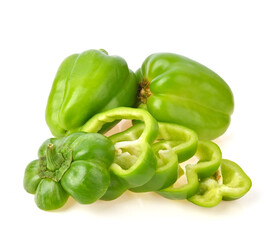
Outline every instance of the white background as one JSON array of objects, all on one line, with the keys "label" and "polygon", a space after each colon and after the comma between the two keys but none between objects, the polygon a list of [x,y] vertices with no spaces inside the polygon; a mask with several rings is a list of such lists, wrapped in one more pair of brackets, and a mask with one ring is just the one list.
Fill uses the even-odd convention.
[{"label": "white background", "polygon": [[[0,122],[1,132],[0,217],[3,221],[0,227],[0,239],[13,239],[20,236],[24,239],[138,239],[231,239],[249,237],[267,239],[267,203],[267,180],[268,116],[267,111],[268,97],[267,85],[268,73],[268,9],[264,1],[155,1],[27,1],[10,1],[0,2],[0,23],[1,27],[0,54],[1,85],[0,92],[1,115]],[[139,194],[127,193],[118,199],[110,202],[99,201],[91,205],[80,205],[71,200],[61,210],[49,212],[42,211],[36,207],[33,196],[25,192],[22,184],[24,169],[29,162],[37,157],[37,150],[43,141],[51,136],[44,119],[44,114],[47,98],[57,69],[62,60],[70,54],[103,47],[112,55],[119,55],[126,59],[131,69],[136,70],[149,54],[162,51],[173,52],[189,57],[207,66],[219,74],[232,88],[235,99],[235,110],[229,130],[216,141],[222,149],[223,157],[236,161],[252,179],[253,185],[249,193],[239,200],[230,202],[222,202],[217,207],[209,209],[198,207],[187,201],[172,201],[151,193]]]}]

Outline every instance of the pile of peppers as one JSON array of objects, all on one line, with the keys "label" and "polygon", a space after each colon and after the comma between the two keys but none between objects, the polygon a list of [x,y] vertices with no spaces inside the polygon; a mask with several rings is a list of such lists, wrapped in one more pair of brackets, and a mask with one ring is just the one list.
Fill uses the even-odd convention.
[{"label": "pile of peppers", "polygon": [[[38,151],[38,159],[29,163],[24,174],[24,189],[35,196],[35,202],[41,210],[54,210],[62,207],[70,196],[82,204],[90,204],[100,200],[114,200],[128,190],[134,192],[154,192],[163,197],[174,200],[185,199],[201,207],[214,207],[224,200],[234,200],[240,198],[250,190],[252,182],[240,166],[231,160],[223,159],[221,150],[213,140],[223,134],[228,128],[234,107],[234,101],[232,91],[224,80],[210,69],[188,58],[172,53],[156,53],[147,57],[140,68],[135,73],[130,70],[125,60],[118,56],[109,56],[105,49],[87,51],[67,57],[60,66],[54,80],[48,99],[45,116],[47,124],[53,136],[42,143]],[[108,137],[107,132],[122,120],[131,120],[131,127]]]}]

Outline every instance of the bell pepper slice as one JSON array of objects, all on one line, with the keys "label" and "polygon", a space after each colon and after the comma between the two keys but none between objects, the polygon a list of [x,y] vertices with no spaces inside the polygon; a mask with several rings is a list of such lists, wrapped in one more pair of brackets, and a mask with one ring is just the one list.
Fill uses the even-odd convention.
[{"label": "bell pepper slice", "polygon": [[[81,127],[78,131],[89,132],[99,132],[105,124],[117,120],[127,119],[143,121],[144,123],[144,128],[140,136],[134,140],[130,140],[116,141],[110,138],[114,144],[116,151],[115,159],[110,168],[111,180],[110,188],[102,199],[110,200],[115,198],[120,193],[120,195],[127,189],[131,187],[136,187],[145,184],[154,175],[156,168],[156,164],[157,162],[152,149],[151,145],[157,137],[158,131],[158,125],[155,119],[146,111],[142,109],[136,109],[124,107],[116,108],[97,114]],[[112,188],[116,185],[116,189]],[[118,187],[121,186],[121,191]],[[121,184],[115,184],[119,182]],[[118,192],[118,194],[113,193]]]},{"label": "bell pepper slice", "polygon": [[[159,130],[156,142],[152,145],[153,151],[157,159],[157,167],[156,171],[154,175],[148,182],[141,186],[129,189],[132,191],[137,192],[155,191],[169,186],[174,183],[177,179],[178,173],[178,162],[182,162],[193,156],[196,152],[198,139],[195,132],[185,127],[176,124],[164,123],[158,122]],[[143,124],[135,124],[135,125],[121,133],[117,133],[109,138],[114,142],[131,140],[133,141],[139,137],[143,130],[144,126]]]},{"label": "bell pepper slice", "polygon": [[187,199],[191,202],[199,206],[206,207],[213,207],[219,204],[223,200],[234,200],[240,198],[247,193],[250,189],[252,185],[251,179],[250,179],[239,165],[232,161],[225,159],[223,159],[220,167],[216,173],[210,177],[201,180],[197,194]]},{"label": "bell pepper slice", "polygon": [[70,195],[77,201],[82,204],[88,204],[94,202],[104,195],[110,183],[110,176],[108,170],[114,159],[115,153],[115,149],[113,143],[106,137],[98,133],[81,133],[74,133],[66,137],[60,138],[52,138],[45,141],[41,146],[38,153],[39,159],[31,162],[26,168],[24,176],[24,187],[27,192],[35,195],[35,202],[40,209],[47,210],[53,210],[62,207],[65,203]]},{"label": "bell pepper slice", "polygon": [[187,183],[184,185],[178,187],[174,187],[174,185],[168,187],[155,192],[166,198],[173,199],[183,199],[188,198],[194,195],[198,191],[199,187],[199,178],[202,178],[210,176],[217,171],[221,163],[222,156],[221,151],[217,144],[207,140],[199,140],[197,150],[194,156],[198,158],[199,160],[197,164],[190,164],[186,165],[186,171]]}]

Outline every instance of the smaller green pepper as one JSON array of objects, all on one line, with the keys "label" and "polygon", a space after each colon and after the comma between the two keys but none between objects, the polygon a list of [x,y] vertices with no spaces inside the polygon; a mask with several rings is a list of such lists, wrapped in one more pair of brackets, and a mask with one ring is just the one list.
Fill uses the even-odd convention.
[{"label": "smaller green pepper", "polygon": [[51,210],[59,208],[63,206],[70,195],[77,201],[82,204],[87,204],[92,203],[99,199],[106,191],[110,182],[110,178],[108,170],[114,159],[115,151],[113,144],[107,137],[97,133],[74,133],[67,137],[59,138],[52,138],[45,141],[41,146],[38,153],[39,159],[31,162],[26,168],[24,176],[24,187],[26,191],[35,195],[35,202],[40,209],[47,210]]},{"label": "smaller green pepper", "polygon": [[197,164],[190,164],[186,165],[186,171],[187,183],[184,185],[178,187],[174,187],[174,185],[170,186],[167,188],[158,191],[156,192],[166,198],[173,199],[183,199],[188,198],[194,195],[198,191],[199,187],[199,179],[202,178],[208,177],[215,173],[219,167],[221,163],[222,156],[220,148],[214,143],[210,141],[206,140],[199,140],[197,150],[195,155],[199,160]]},{"label": "smaller green pepper", "polygon": [[197,194],[189,198],[188,200],[195,204],[199,206],[206,207],[213,207],[219,204],[223,200],[234,200],[239,198],[246,194],[250,189],[252,185],[251,179],[249,178],[239,165],[229,160],[223,159],[220,167],[216,173],[210,177],[201,180],[199,187],[199,190]]},{"label": "smaller green pepper", "polygon": [[118,197],[129,188],[141,186],[150,180],[155,173],[156,169],[156,160],[151,145],[157,137],[158,131],[158,125],[155,119],[146,111],[142,109],[136,109],[124,107],[119,107],[97,114],[81,127],[77,130],[84,132],[99,132],[105,124],[118,120],[127,119],[143,121],[144,123],[144,128],[140,136],[133,141],[114,141],[113,138],[110,138],[114,144],[116,151],[115,159],[110,168],[111,183],[106,193],[101,199],[106,200],[111,200]]}]

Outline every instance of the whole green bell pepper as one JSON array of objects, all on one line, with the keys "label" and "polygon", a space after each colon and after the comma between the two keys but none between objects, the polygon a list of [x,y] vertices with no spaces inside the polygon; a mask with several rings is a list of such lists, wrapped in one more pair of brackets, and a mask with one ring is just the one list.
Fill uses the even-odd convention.
[{"label": "whole green bell pepper", "polygon": [[139,137],[133,140],[125,140],[125,139],[118,141],[110,137],[115,147],[116,151],[115,159],[110,168],[110,172],[111,180],[110,185],[106,193],[101,199],[106,200],[112,200],[118,197],[129,188],[143,185],[150,180],[155,173],[157,161],[152,149],[151,145],[155,140],[158,134],[158,124],[154,118],[146,111],[142,109],[129,108],[125,107],[119,107],[97,114],[81,127],[77,131],[90,132],[99,132],[105,124],[117,120],[128,119],[142,121],[144,122],[144,127]]},{"label": "whole green bell pepper", "polygon": [[109,56],[105,50],[89,50],[78,54],[74,54],[68,57],[63,61],[58,70],[55,78],[52,87],[48,100],[46,110],[46,121],[52,133],[56,137],[60,137],[65,136],[66,131],[81,127],[85,122],[98,112],[102,112],[120,106],[134,106],[136,99],[136,95],[138,84],[134,73],[129,69],[125,60],[118,56]]},{"label": "whole green bell pepper", "polygon": [[31,162],[26,168],[24,176],[24,187],[26,191],[35,195],[35,202],[40,209],[47,210],[51,210],[59,208],[63,206],[70,195],[77,201],[82,204],[87,204],[92,203],[99,199],[106,191],[110,182],[110,178],[108,170],[114,159],[115,153],[115,149],[111,141],[106,137],[97,133],[73,133],[67,137],[59,138],[52,138],[45,141],[41,146],[38,153],[39,159]]},{"label": "whole green bell pepper", "polygon": [[175,123],[191,128],[198,133],[199,138],[204,139],[214,139],[224,133],[228,127],[230,122],[230,117],[233,111],[234,105],[233,96],[231,90],[224,80],[214,72],[202,65],[190,59],[176,54],[168,53],[155,53],[146,58],[141,67],[136,73],[139,83],[139,89],[138,94],[139,102],[139,106],[148,110],[157,121]]},{"label": "whole green bell pepper", "polygon": [[210,177],[202,179],[199,186],[199,190],[197,194],[189,198],[188,200],[195,204],[199,206],[206,207],[213,207],[219,204],[223,200],[234,200],[239,198],[246,194],[250,189],[252,185],[251,179],[249,178],[239,165],[227,159],[223,159],[220,167],[216,173]]},{"label": "whole green bell pepper", "polygon": [[[187,183],[183,185],[178,186],[172,185],[164,189],[157,191],[157,193],[166,198],[173,199],[185,199],[190,197],[196,194],[199,188],[199,179],[202,178],[208,177],[212,175],[216,172],[219,167],[221,163],[222,157],[221,151],[217,144],[207,140],[199,140],[197,150],[194,156],[199,160],[196,164],[186,164],[186,171]],[[181,178],[181,175],[177,176]]]}]

